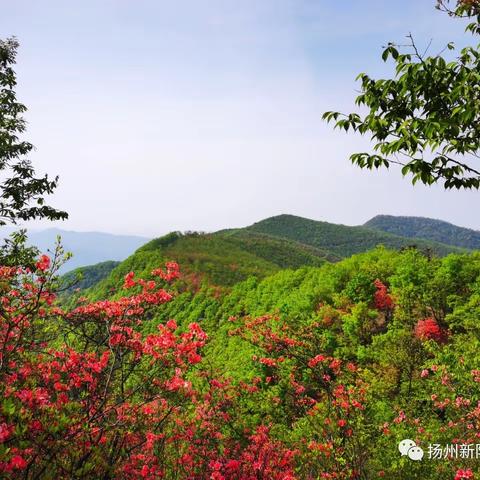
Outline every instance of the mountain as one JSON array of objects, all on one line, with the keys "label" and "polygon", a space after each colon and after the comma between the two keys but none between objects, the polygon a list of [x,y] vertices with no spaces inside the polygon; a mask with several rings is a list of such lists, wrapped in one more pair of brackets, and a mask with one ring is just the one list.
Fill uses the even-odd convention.
[{"label": "mountain", "polygon": [[340,257],[326,250],[285,238],[278,238],[267,234],[255,232],[245,229],[239,229],[235,230],[226,230],[215,233],[221,235],[242,246],[242,248],[260,257],[273,262],[281,268],[298,268],[302,266],[317,266],[325,261],[333,262],[340,260]]},{"label": "mountain", "polygon": [[[65,250],[73,253],[73,257],[62,267],[61,272],[62,273],[81,267],[107,261],[121,261],[125,259],[150,239],[137,236],[116,235],[112,234],[97,232],[82,232],[68,231],[55,228],[38,231],[32,230],[28,232],[28,243],[38,247],[42,253],[53,250],[56,242],[57,236],[61,236],[61,242]],[[3,237],[9,236],[13,229],[6,227],[2,229]]]},{"label": "mountain", "polygon": [[377,215],[363,225],[366,227],[410,238],[419,238],[438,242],[468,249],[476,250],[480,249],[480,231],[459,227],[445,221],[421,217],[394,216],[386,215]]},{"label": "mountain", "polygon": [[[430,250],[439,255],[462,251],[459,247],[471,249],[480,248],[480,233],[435,220],[412,217],[377,216],[362,226],[346,226],[284,214],[265,219],[244,228],[230,229],[210,234],[185,234],[173,233],[149,242],[149,238],[94,232],[75,232],[55,228],[28,232],[29,244],[37,246],[42,253],[53,250],[58,235],[66,251],[72,252],[73,256],[62,268],[60,274],[86,267],[81,289],[108,275],[116,264],[102,264],[108,261],[121,262],[138,250],[137,256],[148,256],[147,252],[155,252],[155,261],[176,260],[189,272],[207,280],[217,285],[231,285],[252,275],[263,277],[280,269],[322,265],[325,261],[334,262],[351,255],[369,250],[380,244],[390,248],[397,249],[414,245],[423,250]],[[5,226],[2,231],[4,237],[8,236],[12,229]]]},{"label": "mountain", "polygon": [[320,250],[288,240],[273,238],[265,235],[245,233],[237,235],[221,232],[211,234],[173,232],[165,236],[152,240],[140,248],[132,255],[112,270],[111,274],[95,288],[97,297],[108,295],[111,289],[122,283],[122,279],[128,272],[133,271],[140,276],[147,275],[155,268],[161,267],[168,261],[174,260],[180,264],[184,284],[190,288],[197,289],[204,281],[213,286],[229,287],[252,276],[262,278],[286,268],[294,269],[303,266],[318,266],[337,258]]},{"label": "mountain", "polygon": [[415,245],[418,249],[430,250],[441,256],[454,252],[460,252],[459,248],[430,240],[418,239],[413,240],[407,237],[381,231],[364,226],[348,226],[313,220],[291,215],[283,214],[260,221],[242,229],[226,231],[233,235],[242,235],[246,232],[265,235],[275,238],[281,238],[307,245],[328,253],[332,256],[343,258],[353,254],[367,251],[379,245],[395,249],[403,248]]},{"label": "mountain", "polygon": [[152,240],[141,247],[132,255],[113,269],[94,289],[96,299],[111,295],[112,289],[122,284],[123,278],[128,272],[133,271],[141,277],[146,276],[154,269],[171,260],[178,262],[183,272],[181,290],[197,290],[203,284],[220,287],[230,287],[252,276],[261,279],[285,269],[296,269],[307,266],[314,267],[320,266],[328,262],[336,262],[353,254],[368,251],[380,245],[396,250],[415,245],[418,249],[431,251],[441,256],[454,252],[464,252],[459,248],[431,241],[407,238],[364,227],[351,227],[312,220],[290,215],[281,215],[263,220],[248,227],[220,231],[213,233],[187,233],[173,232],[165,236]]}]

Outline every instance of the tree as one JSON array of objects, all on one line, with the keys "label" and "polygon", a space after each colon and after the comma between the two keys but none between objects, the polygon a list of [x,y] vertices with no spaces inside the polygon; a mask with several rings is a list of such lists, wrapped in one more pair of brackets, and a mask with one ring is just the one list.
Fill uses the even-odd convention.
[{"label": "tree", "polygon": [[[329,122],[334,121],[336,127],[365,134],[369,133],[374,142],[373,153],[362,152],[352,154],[350,160],[361,168],[376,169],[394,164],[402,165],[402,175],[411,175],[414,184],[418,181],[428,185],[442,181],[445,188],[480,188],[480,91],[478,87],[480,79],[480,51],[478,47],[465,47],[456,59],[450,61],[442,56],[443,51],[434,56],[427,56],[427,52],[421,52],[412,36],[408,35],[408,44],[400,46],[390,42],[384,49],[382,59],[386,62],[390,57],[396,63],[394,78],[376,80],[362,72],[356,79],[361,81],[361,93],[356,99],[355,105],[366,108],[367,114],[327,112],[322,117]],[[439,0],[436,7],[454,17],[468,17],[474,20],[465,29],[474,35],[480,35],[480,3],[476,0],[459,0],[451,8],[449,0]],[[453,43],[449,43],[444,50],[455,50]]]},{"label": "tree", "polygon": [[20,138],[26,127],[26,123],[22,115],[26,110],[26,106],[18,102],[15,90],[16,84],[16,75],[12,67],[15,63],[18,46],[18,42],[15,38],[0,40],[0,170],[4,179],[0,186],[0,225],[4,225],[8,222],[15,223],[19,220],[28,220],[45,218],[50,220],[67,219],[67,213],[46,205],[44,196],[52,193],[58,184],[58,176],[52,180],[46,175],[42,177],[37,177],[31,162],[25,158],[34,148],[32,144]]}]

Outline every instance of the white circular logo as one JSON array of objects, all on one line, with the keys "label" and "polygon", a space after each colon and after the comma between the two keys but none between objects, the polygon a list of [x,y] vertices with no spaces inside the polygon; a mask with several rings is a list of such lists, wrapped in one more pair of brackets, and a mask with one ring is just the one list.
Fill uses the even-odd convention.
[{"label": "white circular logo", "polygon": [[399,442],[398,448],[402,456],[407,456],[414,461],[419,461],[423,459],[424,453],[422,448],[416,445],[414,441],[410,439],[406,439]]}]

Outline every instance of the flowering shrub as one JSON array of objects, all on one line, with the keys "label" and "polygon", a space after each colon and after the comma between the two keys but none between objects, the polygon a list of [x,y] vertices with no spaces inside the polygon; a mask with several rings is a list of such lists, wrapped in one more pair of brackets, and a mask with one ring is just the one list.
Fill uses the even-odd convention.
[{"label": "flowering shrub", "polygon": [[[141,292],[113,301],[105,301],[81,305],[67,312],[55,305],[55,295],[48,290],[53,278],[48,257],[44,255],[37,262],[35,272],[16,268],[0,268],[1,285],[0,362],[2,401],[0,407],[1,429],[0,470],[4,476],[32,478],[108,478],[118,476],[129,478],[156,478],[163,475],[161,449],[172,413],[192,394],[191,385],[184,377],[188,367],[200,361],[199,350],[205,343],[206,335],[197,324],[191,324],[184,333],[176,333],[176,324],[159,325],[158,332],[144,337],[137,328],[149,308],[169,301],[172,296],[154,281],[141,282]],[[169,280],[174,278],[175,267],[170,264],[163,276]]]},{"label": "flowering shrub", "polygon": [[292,445],[297,454],[297,473],[301,479],[330,478],[342,479],[363,478],[362,465],[366,450],[360,447],[357,437],[368,438],[371,434],[366,423],[365,408],[368,385],[359,377],[356,365],[323,352],[319,354],[318,328],[314,326],[294,327],[276,317],[266,316],[253,319],[248,319],[231,334],[240,335],[269,356],[254,355],[254,359],[264,368],[265,387],[275,410],[284,414],[283,420],[292,430],[295,441]]},{"label": "flowering shrub", "polygon": [[394,304],[392,299],[388,292],[386,285],[377,279],[374,283],[376,290],[374,296],[374,303],[376,308],[380,310],[387,311],[391,310],[393,308]]},{"label": "flowering shrub", "polygon": [[454,480],[473,480],[474,478],[474,476],[472,470],[470,469],[462,470],[464,469],[459,469],[456,473]]},{"label": "flowering shrub", "polygon": [[159,325],[156,333],[143,335],[141,327],[151,309],[170,301],[172,297],[159,283],[176,279],[179,273],[176,263],[168,263],[166,269],[154,269],[151,280],[137,279],[133,273],[126,274],[123,288],[136,290],[133,294],[112,300],[83,303],[67,311],[57,306],[55,294],[49,288],[55,283],[50,260],[45,254],[37,262],[35,271],[18,268],[0,268],[0,385],[2,400],[0,404],[0,475],[4,478],[122,478],[127,479],[148,478],[281,479],[294,478],[292,466],[293,454],[278,442],[270,441],[268,427],[261,427],[238,438],[223,435],[222,428],[236,394],[229,392],[229,383],[205,378],[203,383],[211,386],[206,393],[195,389],[189,377],[190,370],[201,361],[200,352],[208,337],[198,324],[192,323],[181,331],[174,320]]},{"label": "flowering shrub", "polygon": [[431,317],[417,321],[415,328],[415,336],[422,340],[434,340],[437,342],[442,342],[446,340],[446,334],[440,327],[435,319]]}]

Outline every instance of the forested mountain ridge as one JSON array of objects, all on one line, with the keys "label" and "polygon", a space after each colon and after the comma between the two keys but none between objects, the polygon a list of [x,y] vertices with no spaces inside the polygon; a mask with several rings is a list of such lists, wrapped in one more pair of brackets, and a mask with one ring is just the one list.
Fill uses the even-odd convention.
[{"label": "forested mountain ridge", "polygon": [[97,296],[108,296],[111,288],[117,285],[130,270],[140,275],[148,275],[151,270],[168,261],[174,260],[180,264],[183,275],[184,288],[196,290],[205,282],[210,285],[225,287],[231,286],[250,277],[263,278],[286,268],[294,269],[303,266],[319,266],[336,258],[323,251],[286,240],[255,234],[232,236],[223,234],[187,233],[173,232],[162,237],[152,240],[140,248],[132,255],[115,268],[96,288]]},{"label": "forested mountain ridge", "polygon": [[422,251],[427,251],[439,256],[462,251],[458,248],[431,241],[412,239],[361,227],[351,227],[316,221],[290,215],[281,215],[263,220],[248,227],[208,233],[189,232],[185,234],[174,232],[150,241],[141,247],[133,254],[110,272],[106,271],[98,291],[99,296],[104,295],[130,271],[147,274],[150,270],[168,261],[174,260],[180,264],[185,282],[196,290],[204,281],[210,285],[229,287],[252,276],[262,279],[283,269],[296,269],[307,266],[320,266],[326,262],[336,262],[354,253],[361,253],[381,245],[397,250],[414,246]]},{"label": "forested mountain ridge", "polygon": [[417,238],[439,242],[446,244],[469,249],[480,249],[480,231],[462,227],[440,220],[423,217],[405,216],[377,215],[365,223],[364,227],[372,228],[381,231],[412,238]]},{"label": "forested mountain ridge", "polygon": [[348,226],[313,220],[288,214],[284,214],[265,219],[243,229],[239,229],[232,232],[240,232],[245,231],[265,234],[274,237],[287,239],[325,250],[338,257],[347,257],[353,254],[367,251],[379,245],[383,245],[390,248],[397,249],[413,246],[425,250],[430,250],[441,256],[454,252],[460,252],[459,248],[432,241],[420,239],[413,239],[361,226]]},{"label": "forested mountain ridge", "polygon": [[340,261],[341,257],[328,250],[319,248],[308,244],[285,238],[239,228],[241,229],[228,230],[216,232],[216,235],[222,235],[230,240],[240,244],[246,249],[266,259],[271,260],[283,268],[294,268],[307,265],[318,265],[317,259],[326,260],[330,262]]}]

